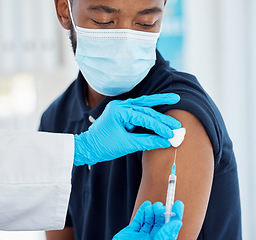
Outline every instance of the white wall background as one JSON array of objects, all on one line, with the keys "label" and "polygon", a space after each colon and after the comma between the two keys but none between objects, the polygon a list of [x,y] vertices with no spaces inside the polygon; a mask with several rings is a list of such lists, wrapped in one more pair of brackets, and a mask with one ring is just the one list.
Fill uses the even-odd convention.
[{"label": "white wall background", "polygon": [[[256,230],[254,226],[256,219],[256,165],[255,157],[256,153],[256,128],[255,124],[256,120],[256,69],[256,0],[184,0],[186,33],[185,40],[185,70],[196,75],[201,83],[218,105],[223,115],[233,142],[237,159],[241,192],[243,227],[243,239],[248,240],[256,239]],[[53,0],[0,0],[0,128],[10,129],[37,130],[40,115],[53,99],[61,93],[75,77],[77,73],[77,67],[74,62],[67,34],[60,28],[55,16]],[[15,232],[0,232],[0,239],[7,240],[21,239],[32,240],[44,240],[44,234],[40,232],[25,233]],[[19,28],[15,24],[9,27],[12,23],[17,23],[17,15],[22,4],[29,6],[22,18],[24,22],[23,28]],[[27,103],[32,101],[36,103],[25,111],[17,103],[27,95]],[[24,94],[20,98],[14,99],[14,93],[21,92],[34,92],[34,94]],[[23,87],[17,86],[18,81],[24,81]]]},{"label": "white wall background", "polygon": [[217,1],[201,0],[193,1],[187,0],[185,4],[187,27],[187,36],[185,56],[186,65],[185,69],[197,75],[200,81],[216,102],[222,113],[234,145],[238,166],[242,207],[243,233],[243,239],[248,240],[256,239],[256,228],[255,230],[256,214],[255,202],[256,200],[256,179],[255,175],[256,165],[255,159],[256,147],[255,135],[256,131],[255,123],[256,119],[256,99],[254,91],[256,90],[256,15],[256,0],[221,0]]}]

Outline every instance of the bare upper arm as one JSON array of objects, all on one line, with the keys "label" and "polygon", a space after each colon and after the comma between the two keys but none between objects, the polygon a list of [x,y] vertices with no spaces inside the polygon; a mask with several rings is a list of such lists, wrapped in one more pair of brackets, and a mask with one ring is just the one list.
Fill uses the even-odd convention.
[{"label": "bare upper arm", "polygon": [[[212,146],[207,134],[199,120],[193,115],[188,112],[181,110],[172,110],[166,113],[179,120],[186,129],[186,134],[185,139],[181,146],[178,147],[176,163],[177,173],[177,183],[175,200],[182,200],[185,206],[183,222],[183,226],[179,235],[179,240],[183,240],[196,239],[200,231],[205,215],[209,199],[212,184],[214,167],[214,160]],[[143,171],[141,183],[135,204],[133,216],[144,200],[149,200],[152,202],[160,201],[165,204],[166,198],[168,178],[174,158],[174,154],[175,148],[171,147],[172,148],[148,151],[144,152],[142,161]]]},{"label": "bare upper arm", "polygon": [[75,240],[74,234],[73,232],[73,228],[71,227],[66,227],[62,230],[58,230],[48,231],[46,233],[47,240]]}]

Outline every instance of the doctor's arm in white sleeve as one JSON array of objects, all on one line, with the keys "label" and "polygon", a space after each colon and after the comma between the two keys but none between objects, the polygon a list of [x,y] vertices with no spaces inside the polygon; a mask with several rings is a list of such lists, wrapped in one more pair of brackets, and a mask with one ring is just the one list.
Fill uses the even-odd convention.
[{"label": "doctor's arm in white sleeve", "polygon": [[[161,148],[167,148],[171,146],[169,139],[174,135],[172,130],[180,128],[181,124],[176,120],[166,115],[157,112],[149,107],[158,105],[169,104],[176,104],[179,100],[179,96],[175,94],[157,94],[159,95],[145,96],[134,99],[130,99],[123,101],[113,101],[108,104],[102,114],[90,127],[87,131],[75,136],[71,134],[35,133],[30,133],[32,134],[0,132],[0,230],[58,230],[64,227],[71,189],[71,174],[73,165],[78,166],[86,164],[93,165],[99,162],[112,160],[130,153]],[[158,135],[130,133],[137,125],[154,131]]]},{"label": "doctor's arm in white sleeve", "polygon": [[64,227],[71,187],[71,173],[73,165],[74,153],[74,136],[69,134],[32,133],[28,134],[24,133],[16,134],[0,132],[0,226],[0,230],[32,230],[61,229]]}]

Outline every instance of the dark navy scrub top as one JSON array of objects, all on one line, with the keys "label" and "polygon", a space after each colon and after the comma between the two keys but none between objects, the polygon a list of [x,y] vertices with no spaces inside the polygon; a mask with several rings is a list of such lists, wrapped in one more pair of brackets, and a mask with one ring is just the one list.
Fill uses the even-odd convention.
[{"label": "dark navy scrub top", "polygon": [[[115,97],[107,97],[93,109],[86,105],[87,83],[80,72],[78,77],[62,95],[54,101],[44,113],[41,120],[40,130],[49,132],[78,134],[87,130],[92,123],[92,118],[96,119],[100,116],[108,102],[115,99],[121,100],[159,93],[178,93],[182,99],[178,104],[171,106],[161,106],[154,108],[158,111],[163,113],[172,109],[183,109],[193,114],[200,120],[206,131],[212,144],[214,155],[214,175],[212,188],[206,216],[198,240],[241,240],[241,221],[240,202],[237,169],[232,144],[220,113],[211,99],[203,89],[195,77],[189,74],[177,71],[169,67],[169,63],[164,60],[157,51],[157,59],[156,63],[144,80],[129,92]],[[72,174],[72,190],[66,222],[66,226],[73,226],[76,240],[110,240],[115,234],[129,223],[139,187],[142,174],[142,152],[127,155],[116,160],[97,164],[91,167],[85,166],[74,167]],[[144,132],[142,128],[136,128],[134,132]]]}]

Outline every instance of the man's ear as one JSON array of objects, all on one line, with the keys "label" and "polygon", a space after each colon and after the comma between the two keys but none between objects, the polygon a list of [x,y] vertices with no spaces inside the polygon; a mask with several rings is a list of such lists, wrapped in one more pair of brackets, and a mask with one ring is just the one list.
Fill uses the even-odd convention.
[{"label": "man's ear", "polygon": [[71,20],[68,5],[68,4],[67,0],[55,0],[55,4],[57,16],[62,27],[69,31],[70,28],[70,26]]}]

